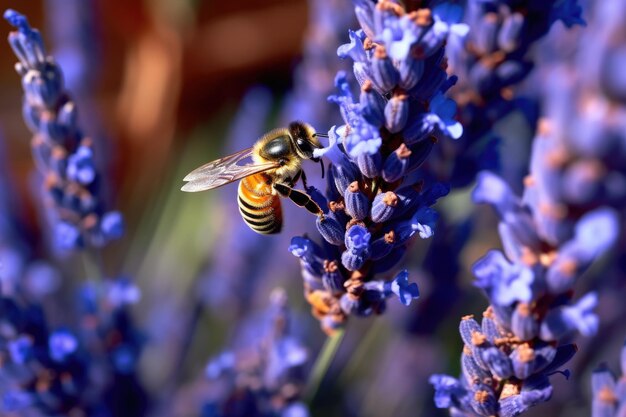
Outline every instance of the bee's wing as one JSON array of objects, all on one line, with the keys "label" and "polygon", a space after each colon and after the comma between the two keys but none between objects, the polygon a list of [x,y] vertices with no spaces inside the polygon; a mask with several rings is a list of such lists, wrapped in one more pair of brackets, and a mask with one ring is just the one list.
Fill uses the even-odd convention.
[{"label": "bee's wing", "polygon": [[258,164],[253,163],[251,164],[238,165],[238,163],[252,155],[252,148],[248,148],[233,154],[208,163],[190,172],[183,180],[187,182],[180,190],[190,192],[197,192],[216,188],[248,176],[280,166],[277,162],[273,162]]}]

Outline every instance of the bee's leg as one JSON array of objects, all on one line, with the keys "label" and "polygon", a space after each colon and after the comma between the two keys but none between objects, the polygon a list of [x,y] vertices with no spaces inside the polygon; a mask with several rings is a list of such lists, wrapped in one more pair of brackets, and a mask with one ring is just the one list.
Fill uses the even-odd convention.
[{"label": "bee's leg", "polygon": [[276,183],[273,185],[276,190],[281,196],[286,197],[290,199],[297,205],[305,208],[310,212],[318,216],[322,217],[324,216],[323,212],[319,206],[309,195],[302,191],[294,189],[289,186],[285,184],[280,183]]}]

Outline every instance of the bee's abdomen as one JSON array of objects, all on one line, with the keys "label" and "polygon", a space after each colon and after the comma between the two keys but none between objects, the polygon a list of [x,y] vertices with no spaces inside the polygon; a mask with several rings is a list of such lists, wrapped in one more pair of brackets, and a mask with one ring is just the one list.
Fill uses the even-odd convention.
[{"label": "bee's abdomen", "polygon": [[280,199],[277,195],[273,195],[271,184],[267,182],[268,177],[263,174],[257,174],[242,179],[239,185],[238,194],[238,204],[240,213],[243,219],[250,228],[255,231],[262,234],[272,234],[280,232],[282,225],[282,215]]}]

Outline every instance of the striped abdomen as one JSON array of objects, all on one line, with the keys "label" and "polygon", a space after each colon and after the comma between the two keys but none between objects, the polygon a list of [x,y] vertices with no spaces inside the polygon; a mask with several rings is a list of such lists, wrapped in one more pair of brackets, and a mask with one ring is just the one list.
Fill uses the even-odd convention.
[{"label": "striped abdomen", "polygon": [[271,194],[273,191],[270,178],[264,173],[260,173],[243,178],[240,182],[238,190],[238,204],[240,213],[244,220],[251,229],[262,234],[272,234],[280,232],[282,225],[282,215],[280,199],[278,195]]}]

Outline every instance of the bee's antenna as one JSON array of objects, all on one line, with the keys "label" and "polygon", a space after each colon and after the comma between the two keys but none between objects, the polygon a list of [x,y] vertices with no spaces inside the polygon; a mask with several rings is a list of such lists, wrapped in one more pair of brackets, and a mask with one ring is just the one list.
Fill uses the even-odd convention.
[{"label": "bee's antenna", "polygon": [[315,133],[314,136],[318,136],[320,137],[327,138],[330,137],[326,134],[319,133]]},{"label": "bee's antenna", "polygon": [[321,176],[323,180],[324,177],[324,163],[322,159],[320,157],[320,161],[322,174]]}]

